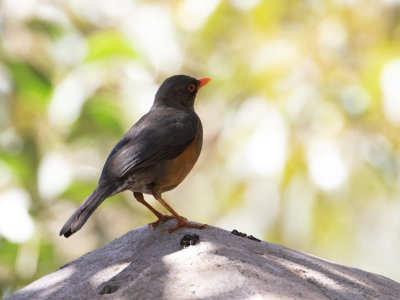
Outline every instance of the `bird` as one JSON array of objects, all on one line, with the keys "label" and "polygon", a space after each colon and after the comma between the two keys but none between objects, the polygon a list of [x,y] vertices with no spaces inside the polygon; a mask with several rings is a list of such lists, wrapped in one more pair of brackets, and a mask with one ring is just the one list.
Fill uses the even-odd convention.
[{"label": "bird", "polygon": [[[198,90],[210,82],[212,78],[204,78],[198,79],[185,75],[174,75],[163,82],[156,93],[153,104],[149,111],[136,122],[113,148],[105,162],[96,188],[82,203],[65,223],[59,234],[67,238],[79,230],[99,205],[107,198],[127,190],[132,192],[135,199],[149,209],[158,219],[148,225],[154,228],[167,219],[174,219],[178,222],[174,227],[163,229],[170,233],[182,227],[186,227],[202,229],[208,226],[204,224],[194,224],[178,214],[162,197],[162,193],[173,189],[181,183],[191,170],[197,161],[201,151],[203,139],[203,132],[201,120],[194,110],[194,103]],[[143,194],[150,194],[169,211],[172,215],[164,215],[152,207],[144,198]]]}]

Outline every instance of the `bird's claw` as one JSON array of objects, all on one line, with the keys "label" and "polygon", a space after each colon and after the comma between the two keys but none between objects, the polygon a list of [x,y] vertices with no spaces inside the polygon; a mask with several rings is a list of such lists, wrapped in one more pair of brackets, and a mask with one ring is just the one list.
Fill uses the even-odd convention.
[{"label": "bird's claw", "polygon": [[204,224],[195,224],[188,222],[186,218],[182,217],[178,218],[175,218],[177,221],[178,222],[176,226],[170,228],[166,228],[162,230],[162,232],[169,231],[167,232],[171,233],[182,227],[186,227],[198,229],[203,229],[208,227],[208,225]]},{"label": "bird's claw", "polygon": [[175,219],[175,217],[171,215],[162,215],[162,217],[160,217],[154,222],[148,224],[149,228],[149,229],[157,227],[160,223],[166,221],[170,219]]}]

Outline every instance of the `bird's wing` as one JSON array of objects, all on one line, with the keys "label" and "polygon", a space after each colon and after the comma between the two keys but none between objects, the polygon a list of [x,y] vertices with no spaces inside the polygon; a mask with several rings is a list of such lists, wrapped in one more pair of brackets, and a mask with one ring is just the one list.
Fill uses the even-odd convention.
[{"label": "bird's wing", "polygon": [[200,121],[197,117],[181,115],[174,118],[164,118],[157,120],[146,120],[154,122],[147,122],[150,126],[145,126],[140,121],[134,125],[114,148],[110,154],[104,166],[100,181],[106,181],[120,178],[136,170],[152,166],[163,160],[173,159],[183,152],[192,142],[196,136],[201,125]]}]

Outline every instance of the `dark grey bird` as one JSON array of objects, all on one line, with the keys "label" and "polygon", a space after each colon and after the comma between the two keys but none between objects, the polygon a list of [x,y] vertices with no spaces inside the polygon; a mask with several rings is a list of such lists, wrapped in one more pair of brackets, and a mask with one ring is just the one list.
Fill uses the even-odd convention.
[{"label": "dark grey bird", "polygon": [[[183,217],[177,214],[163,199],[161,194],[174,188],[181,183],[188,174],[196,162],[200,154],[202,146],[202,124],[194,109],[194,103],[196,95],[199,89],[211,81],[210,78],[197,79],[184,75],[175,75],[165,80],[156,93],[154,102],[149,112],[139,119],[113,148],[104,165],[97,187],[80,206],[67,221],[60,231],[61,236],[69,237],[83,226],[89,217],[100,204],[107,198],[121,192],[128,190],[132,191],[136,200],[144,205],[157,216],[158,220],[148,225],[154,227],[164,220],[174,218],[177,222],[177,226],[165,229],[172,232],[181,227],[203,228],[207,226],[190,223]],[[143,193],[150,194],[164,206],[173,215],[163,215],[144,200]]]}]

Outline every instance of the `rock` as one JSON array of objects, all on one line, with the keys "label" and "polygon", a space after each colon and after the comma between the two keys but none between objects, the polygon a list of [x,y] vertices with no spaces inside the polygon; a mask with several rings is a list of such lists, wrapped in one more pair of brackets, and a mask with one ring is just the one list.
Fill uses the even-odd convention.
[{"label": "rock", "polygon": [[171,220],[150,231],[146,225],[131,231],[101,248],[86,254],[62,267],[58,270],[34,282],[12,295],[6,300],[39,299],[200,299],[346,299],[352,300],[363,299],[400,299],[400,284],[387,278],[357,269],[337,264],[274,244],[261,241],[237,232],[233,234],[227,231],[211,226],[203,230],[183,228],[170,234],[161,232],[162,228],[173,226],[175,221]]}]

